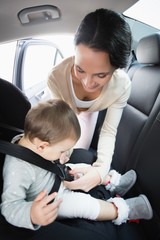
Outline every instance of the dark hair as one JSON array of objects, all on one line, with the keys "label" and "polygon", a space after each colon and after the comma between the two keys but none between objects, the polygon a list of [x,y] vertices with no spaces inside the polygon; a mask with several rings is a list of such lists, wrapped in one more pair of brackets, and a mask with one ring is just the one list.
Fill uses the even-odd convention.
[{"label": "dark hair", "polygon": [[50,100],[42,102],[31,108],[28,112],[25,119],[24,130],[25,136],[29,138],[31,141],[36,137],[43,141],[46,141],[52,144],[58,143],[59,142],[65,139],[69,138],[73,139],[77,141],[79,139],[80,135],[80,127],[79,122],[75,113],[74,112],[67,103],[62,100],[55,99],[56,100]]},{"label": "dark hair", "polygon": [[128,62],[129,57],[131,49],[131,43],[132,39],[129,25],[124,19],[122,15],[111,10],[105,9],[102,8],[88,14],[84,18],[80,24],[75,35],[74,41],[75,45],[83,44],[91,48],[96,50],[105,52],[109,54],[111,65],[117,68],[125,68]]}]

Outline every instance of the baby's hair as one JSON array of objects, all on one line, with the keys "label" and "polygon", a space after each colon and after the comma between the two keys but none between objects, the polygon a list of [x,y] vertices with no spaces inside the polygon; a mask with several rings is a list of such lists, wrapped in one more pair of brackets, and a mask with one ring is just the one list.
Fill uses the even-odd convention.
[{"label": "baby's hair", "polygon": [[59,142],[65,139],[70,138],[76,141],[79,139],[80,135],[80,126],[77,117],[74,112],[67,103],[61,100],[55,99],[57,100],[49,100],[45,102],[42,102],[35,106],[30,109],[27,114],[25,119],[24,130],[25,137],[29,138],[31,142],[35,137],[40,139],[42,141],[46,141],[50,143],[50,144],[54,144]]}]

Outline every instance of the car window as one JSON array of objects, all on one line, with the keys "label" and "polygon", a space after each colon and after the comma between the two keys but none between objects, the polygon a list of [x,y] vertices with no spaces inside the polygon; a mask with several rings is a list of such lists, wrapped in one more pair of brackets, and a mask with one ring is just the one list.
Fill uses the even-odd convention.
[{"label": "car window", "polygon": [[16,41],[0,45],[0,77],[9,81],[14,84],[23,91],[28,98],[32,105],[34,105],[42,100],[48,99],[49,95],[49,92],[47,88],[47,80],[48,74],[52,67],[61,62],[63,58],[73,55],[74,48],[73,45],[73,35],[55,35],[53,36],[43,36],[38,39],[23,39]]},{"label": "car window", "polygon": [[48,74],[52,67],[57,64],[63,59],[63,55],[59,48],[53,43],[45,40],[39,39],[24,39],[18,41],[16,52],[16,57],[14,68],[14,74],[13,83],[21,89],[25,94],[28,98],[32,105],[34,105],[40,101],[48,98],[47,84],[47,80]]},{"label": "car window", "polygon": [[130,17],[128,18],[133,18],[134,20],[138,20],[138,22],[141,22],[146,24],[147,25],[151,26],[155,28],[160,29],[159,13],[160,5],[160,1],[158,0],[141,0],[139,1],[138,1],[132,6],[123,13],[124,15]]},{"label": "car window", "polygon": [[[13,71],[15,58],[15,54],[17,45],[17,41],[11,41],[13,42],[9,42],[0,44],[0,77],[5,79],[10,82],[12,82],[13,76]],[[71,34],[59,34],[61,35],[57,35],[51,36],[53,35],[45,36],[40,36],[40,39],[49,41],[52,43],[56,44],[57,47],[61,52],[64,58],[74,54],[73,35]],[[44,48],[45,47],[41,45],[43,44],[39,44],[37,47],[32,45],[29,46],[27,51],[26,52],[26,53],[28,60],[25,60],[26,64],[28,64],[28,61],[33,61],[34,56],[34,52],[32,55],[31,52],[32,50],[40,53],[41,49],[43,51],[43,55],[45,54],[46,58],[50,57],[49,58],[46,62],[48,61],[50,65],[50,61],[51,59],[50,56],[52,51],[53,54],[54,50],[55,49],[52,49],[50,53],[49,47]],[[57,54],[55,64],[61,61],[63,59],[62,58],[61,54]],[[25,88],[26,88],[29,83],[25,83],[24,89]],[[37,50],[33,50],[35,48],[33,47],[37,48]],[[33,58],[29,60],[30,56]],[[47,54],[44,53],[47,50]],[[50,54],[47,56],[48,52]]]},{"label": "car window", "polygon": [[12,78],[14,62],[16,47],[17,43],[15,40],[14,42],[6,43],[1,44],[0,47],[0,77],[7,80],[7,81],[12,82]]},{"label": "car window", "polygon": [[27,90],[44,81],[46,81],[48,73],[52,67],[61,61],[63,57],[61,53],[53,46],[37,44],[29,44],[25,50],[24,59],[22,69],[23,69],[22,74],[22,86],[23,86],[22,90],[27,94]]}]

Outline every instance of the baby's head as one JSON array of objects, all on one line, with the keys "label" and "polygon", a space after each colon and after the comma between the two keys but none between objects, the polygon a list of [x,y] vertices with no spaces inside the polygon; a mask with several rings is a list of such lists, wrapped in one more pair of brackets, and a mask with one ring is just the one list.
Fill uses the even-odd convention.
[{"label": "baby's head", "polygon": [[37,146],[38,153],[48,160],[55,160],[61,157],[59,156],[67,151],[75,145],[80,136],[80,126],[76,115],[72,109],[70,108],[68,104],[61,100],[55,99],[57,100],[50,100],[42,102],[35,106],[31,108],[27,114],[25,119],[24,130],[24,137],[32,143]]}]

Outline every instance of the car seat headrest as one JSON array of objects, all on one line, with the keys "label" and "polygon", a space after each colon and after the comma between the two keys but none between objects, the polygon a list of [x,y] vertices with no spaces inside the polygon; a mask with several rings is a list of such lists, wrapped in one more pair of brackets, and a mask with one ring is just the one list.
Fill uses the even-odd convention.
[{"label": "car seat headrest", "polygon": [[149,64],[160,65],[160,33],[156,33],[151,35],[150,35],[141,39],[138,44],[136,51],[136,56],[139,63],[145,64]]},{"label": "car seat headrest", "polygon": [[23,129],[24,127],[24,120],[27,113],[31,107],[31,105],[28,99],[20,89],[11,83],[1,78],[0,79],[0,122],[3,123],[19,128]]}]

